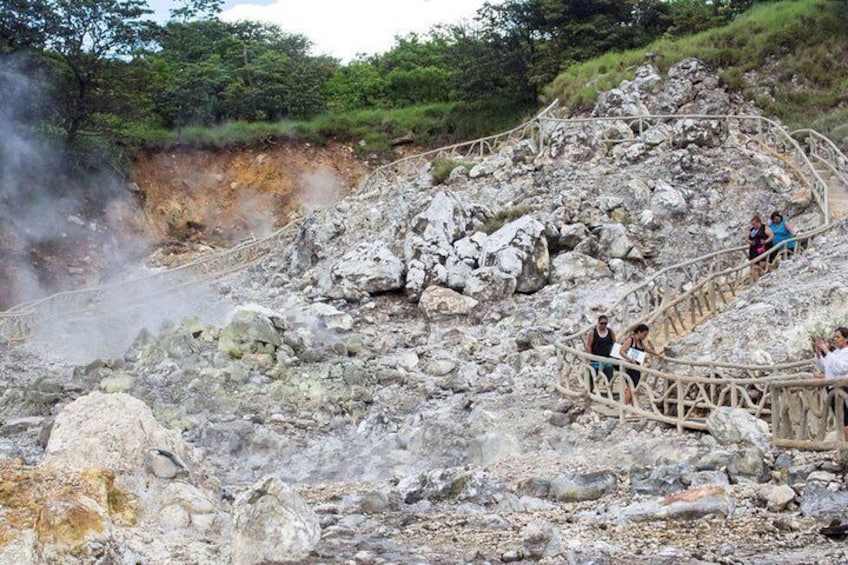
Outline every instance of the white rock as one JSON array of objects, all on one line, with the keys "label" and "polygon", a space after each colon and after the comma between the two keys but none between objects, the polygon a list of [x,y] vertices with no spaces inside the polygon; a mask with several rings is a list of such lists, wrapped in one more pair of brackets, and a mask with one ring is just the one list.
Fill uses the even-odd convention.
[{"label": "white rock", "polygon": [[232,565],[257,565],[267,562],[298,562],[306,558],[319,541],[321,533],[318,517],[292,488],[273,477],[265,477],[256,483],[247,491],[238,496],[234,503],[234,516],[232,548]]}]

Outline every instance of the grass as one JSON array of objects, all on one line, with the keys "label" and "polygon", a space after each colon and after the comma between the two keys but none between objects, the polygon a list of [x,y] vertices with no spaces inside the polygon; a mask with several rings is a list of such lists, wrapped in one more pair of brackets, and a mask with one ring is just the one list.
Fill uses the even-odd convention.
[{"label": "grass", "polygon": [[823,128],[826,134],[845,129],[845,121],[839,122],[846,112],[838,107],[848,102],[848,38],[844,31],[848,19],[844,2],[817,0],[796,0],[764,3],[755,7],[729,25],[686,37],[661,39],[644,48],[607,54],[587,62],[571,66],[557,77],[544,92],[548,101],[558,97],[563,105],[575,112],[591,110],[596,101],[598,92],[616,87],[624,80],[631,80],[637,67],[651,60],[663,74],[674,64],[688,57],[697,57],[716,69],[722,82],[728,89],[755,97],[770,78],[762,75],[763,85],[746,79],[746,72],[756,77],[763,68],[777,73],[775,84],[766,85],[774,92],[772,98],[760,96],[757,102],[763,104],[766,112],[779,118],[792,128],[817,122],[817,116],[828,116],[819,120],[832,128]]},{"label": "grass", "polygon": [[515,206],[501,210],[484,223],[483,230],[486,234],[492,234],[506,224],[514,220],[533,212],[533,208],[525,205]]},{"label": "grass", "polygon": [[447,158],[443,157],[436,157],[431,164],[431,178],[434,186],[444,183],[450,175],[453,170],[460,166],[464,167],[468,170],[472,169],[473,164]]},{"label": "grass", "polygon": [[455,116],[455,109],[453,104],[430,104],[390,110],[363,110],[352,112],[319,115],[310,121],[248,122],[229,122],[212,127],[190,126],[174,130],[138,123],[128,126],[125,131],[131,145],[155,149],[169,149],[179,147],[195,147],[216,149],[241,146],[284,139],[293,139],[322,144],[332,139],[349,142],[358,142],[359,153],[386,156],[392,153],[392,140],[402,137],[410,138],[418,145],[427,145],[453,142],[444,136],[453,129],[450,122]]}]

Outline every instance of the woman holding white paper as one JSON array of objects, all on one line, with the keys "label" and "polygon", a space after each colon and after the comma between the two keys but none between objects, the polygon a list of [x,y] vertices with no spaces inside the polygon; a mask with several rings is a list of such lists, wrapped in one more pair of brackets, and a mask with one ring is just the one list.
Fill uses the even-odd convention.
[{"label": "woman holding white paper", "polygon": [[[628,362],[636,365],[640,365],[644,359],[644,353],[648,352],[653,354],[657,354],[651,346],[645,341],[649,333],[649,328],[645,323],[641,323],[634,327],[632,334],[624,340],[621,346],[620,353],[621,358]],[[641,372],[636,369],[627,368],[626,371],[632,382],[634,389],[638,384],[641,377]],[[632,391],[628,388],[625,392],[625,403],[632,404]]]}]

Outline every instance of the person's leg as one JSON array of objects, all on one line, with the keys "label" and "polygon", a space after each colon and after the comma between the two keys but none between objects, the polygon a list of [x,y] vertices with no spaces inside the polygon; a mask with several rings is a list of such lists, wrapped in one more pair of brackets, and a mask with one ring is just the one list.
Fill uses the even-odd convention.
[{"label": "person's leg", "polygon": [[595,378],[599,371],[600,363],[598,362],[591,362],[591,367],[589,371],[589,393],[594,393],[594,382]]},{"label": "person's leg", "polygon": [[640,379],[641,373],[633,369],[627,369],[626,373],[627,373],[631,382],[627,384],[625,391],[625,404],[633,404],[633,395],[636,387]]}]

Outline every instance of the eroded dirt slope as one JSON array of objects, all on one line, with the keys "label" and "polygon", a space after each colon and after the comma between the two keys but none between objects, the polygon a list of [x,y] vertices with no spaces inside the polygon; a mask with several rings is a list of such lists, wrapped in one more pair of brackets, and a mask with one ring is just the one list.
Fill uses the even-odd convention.
[{"label": "eroded dirt slope", "polygon": [[279,144],[274,146],[249,148],[237,151],[190,150],[148,154],[138,159],[130,181],[140,191],[144,213],[151,229],[151,237],[159,239],[165,247],[151,259],[154,263],[170,265],[183,259],[186,252],[192,255],[197,251],[191,243],[201,242],[216,247],[228,247],[248,237],[261,237],[282,226],[302,211],[329,204],[353,191],[367,174],[369,168],[357,159],[351,147],[334,143],[321,148],[308,144]]},{"label": "eroded dirt slope", "polygon": [[[329,204],[353,191],[369,172],[369,167],[357,158],[353,147],[331,143],[322,147],[301,143],[279,143],[231,150],[177,150],[140,155],[127,182],[107,178],[103,189],[96,187],[82,190],[100,195],[96,198],[85,198],[57,209],[39,215],[50,229],[37,229],[28,222],[4,222],[0,229],[0,309],[62,291],[99,285],[139,265],[173,267],[216,249],[229,247],[247,238],[265,236],[303,211]],[[15,211],[0,201],[2,217],[14,217]]]}]

